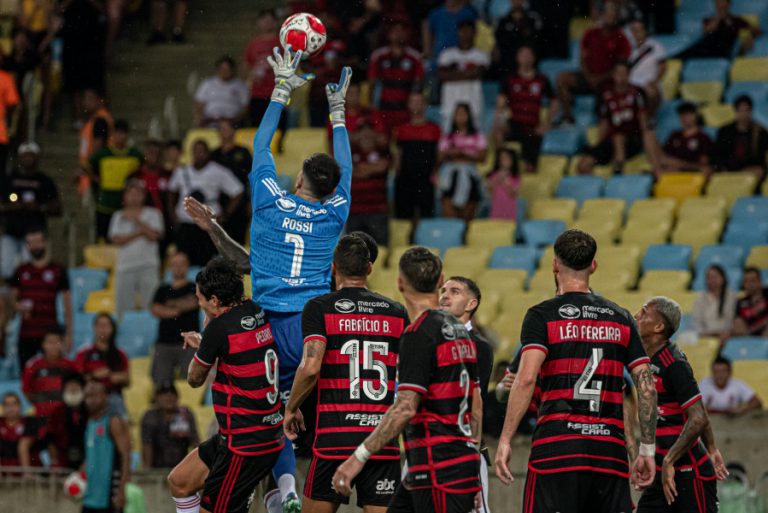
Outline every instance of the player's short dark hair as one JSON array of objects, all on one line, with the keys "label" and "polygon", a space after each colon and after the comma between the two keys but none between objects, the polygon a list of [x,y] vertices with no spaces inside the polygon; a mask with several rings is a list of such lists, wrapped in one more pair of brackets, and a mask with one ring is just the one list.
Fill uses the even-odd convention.
[{"label": "player's short dark hair", "polygon": [[595,239],[590,235],[582,230],[574,229],[570,229],[562,233],[556,240],[554,246],[554,251],[556,256],[561,263],[567,267],[576,271],[584,270],[590,266],[594,260],[597,249],[597,245]]},{"label": "player's short dark hair", "polygon": [[719,355],[712,361],[712,366],[720,364],[726,365],[730,370],[732,367],[732,363],[730,359],[721,355]]},{"label": "player's short dark hair", "polygon": [[369,234],[365,232],[361,231],[355,231],[348,234],[354,236],[355,236],[363,240],[368,248],[370,256],[369,260],[372,265],[376,262],[379,253],[378,244],[374,238]]},{"label": "player's short dark hair", "polygon": [[53,336],[63,337],[65,334],[65,330],[62,326],[57,323],[57,324],[54,325],[46,329],[44,334],[44,338],[48,336],[49,335],[55,335]]},{"label": "player's short dark hair", "polygon": [[463,28],[467,27],[471,27],[472,29],[476,29],[476,24],[474,20],[472,19],[467,18],[462,20],[457,24],[457,29],[460,30]]},{"label": "player's short dark hair", "polygon": [[25,233],[25,237],[34,234],[42,234],[43,238],[46,239],[48,238],[48,233],[45,227],[39,224],[35,224],[27,229]]},{"label": "player's short dark hair", "polygon": [[277,20],[277,14],[274,8],[265,8],[264,9],[260,9],[257,13],[257,14],[256,18],[259,19],[266,16],[272,17],[272,18]]},{"label": "player's short dark hair", "polygon": [[355,235],[346,235],[340,239],[334,251],[334,263],[337,274],[350,277],[365,277],[368,273],[368,268],[370,261],[370,252],[367,245],[363,239]]},{"label": "player's short dark hair", "polygon": [[155,397],[159,396],[166,393],[170,393],[177,397],[179,396],[178,392],[173,382],[167,381],[169,382],[163,382],[158,385],[155,390]]},{"label": "player's short dark hair", "polygon": [[226,55],[219,57],[216,62],[216,67],[220,66],[221,64],[225,64],[230,65],[228,66],[234,70],[235,68],[236,70],[236,63],[234,59],[230,56],[229,55]]},{"label": "player's short dark hair", "polygon": [[745,104],[751,109],[753,109],[753,100],[749,95],[744,94],[737,96],[733,103],[734,109],[738,109],[740,105]]},{"label": "player's short dark hair", "polygon": [[243,275],[238,270],[234,262],[222,256],[216,256],[196,275],[196,284],[201,294],[209,301],[215,295],[223,306],[233,306],[241,302],[244,294]]},{"label": "player's short dark hair", "polygon": [[193,143],[193,149],[197,147],[197,146],[201,146],[207,151],[205,152],[210,152],[210,147],[208,143],[205,139],[199,138],[201,139],[196,139]]},{"label": "player's short dark hair", "polygon": [[433,293],[437,289],[440,277],[442,273],[442,263],[439,257],[430,252],[429,250],[423,247],[414,247],[407,250],[400,259],[399,264],[399,271],[415,291],[422,293]]},{"label": "player's short dark hair", "polygon": [[130,125],[127,120],[121,119],[114,121],[114,129],[116,132],[120,132],[127,133],[130,131]]},{"label": "player's short dark hair", "polygon": [[482,297],[479,287],[475,281],[469,278],[462,276],[452,276],[446,281],[456,281],[462,283],[467,289],[470,293],[477,301],[477,306],[469,312],[470,318],[474,317],[474,316],[480,305]]},{"label": "player's short dark hair", "polygon": [[144,143],[145,148],[146,147],[153,147],[157,148],[162,149],[163,145],[163,144],[160,140],[156,139],[147,139]]},{"label": "player's short dark hair", "polygon": [[690,102],[682,102],[677,108],[677,112],[679,115],[693,113],[697,113],[697,107],[694,103]]},{"label": "player's short dark hair", "polygon": [[303,176],[307,182],[311,193],[317,198],[322,199],[330,195],[336,188],[340,180],[340,168],[337,162],[333,158],[326,154],[320,153],[316,153],[304,160],[302,168]]},{"label": "player's short dark hair", "polygon": [[758,268],[754,266],[749,266],[744,269],[742,276],[747,274],[750,273],[756,274],[758,277],[762,277],[761,270]]},{"label": "player's short dark hair", "polygon": [[69,372],[63,376],[62,381],[62,390],[66,385],[66,384],[70,382],[74,382],[78,383],[81,387],[85,387],[85,379],[81,373],[75,372]]},{"label": "player's short dark hair", "polygon": [[11,391],[7,391],[9,392],[4,393],[2,397],[2,402],[4,403],[6,399],[10,398],[14,398],[17,402],[17,403],[21,404],[21,398],[19,394],[15,392]]},{"label": "player's short dark hair", "polygon": [[174,148],[180,151],[182,150],[182,143],[180,140],[176,139],[172,139],[165,142],[165,148]]}]

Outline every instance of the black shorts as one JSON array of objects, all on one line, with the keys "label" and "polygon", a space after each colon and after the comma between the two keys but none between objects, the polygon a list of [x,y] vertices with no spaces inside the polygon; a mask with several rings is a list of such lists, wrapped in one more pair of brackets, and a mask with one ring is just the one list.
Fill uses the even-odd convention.
[{"label": "black shorts", "polygon": [[[612,162],[614,155],[614,149],[611,137],[607,137],[595,146],[590,148],[588,152],[595,160],[598,165],[605,165]],[[643,149],[643,143],[640,135],[631,135],[626,137],[625,157],[627,160],[639,154]]]},{"label": "black shorts", "polygon": [[279,451],[257,456],[242,456],[234,453],[228,449],[225,438],[218,436],[214,438],[218,446],[215,452],[215,457],[204,485],[201,503],[201,507],[210,512],[233,513],[247,513],[250,507],[255,489],[261,480],[269,474],[277,459]]},{"label": "black shorts", "polygon": [[699,479],[694,476],[688,476],[676,471],[675,480],[678,495],[672,505],[667,504],[661,483],[661,477],[658,471],[653,484],[643,492],[638,504],[637,513],[717,513],[718,509],[717,488],[715,479],[705,480]]},{"label": "black shorts", "polygon": [[[365,465],[360,473],[353,481],[352,486],[357,490],[357,506],[361,508],[365,506],[387,506],[394,495],[396,487],[400,477],[400,460],[369,460]],[[335,492],[331,485],[333,476],[336,470],[344,461],[340,459],[326,459],[313,456],[306,479],[304,492],[304,496],[313,500],[342,504],[349,504],[349,498]]]},{"label": "black shorts", "polygon": [[540,154],[540,150],[542,142],[542,137],[536,133],[535,128],[531,128],[514,121],[510,121],[507,134],[507,140],[518,141],[521,146],[521,157],[523,161],[531,165],[536,165]]},{"label": "black shorts", "polygon": [[200,444],[198,447],[198,455],[202,462],[210,469],[211,469],[215,461],[218,450],[220,446],[219,439],[223,439],[222,435],[216,434]]},{"label": "black shorts", "polygon": [[122,513],[123,510],[112,507],[106,508],[100,509],[102,508],[90,508],[86,506],[82,506],[81,513]]},{"label": "black shorts", "polygon": [[527,513],[632,513],[633,509],[628,478],[606,473],[579,471],[573,471],[548,474],[529,471],[525,482],[523,511]]},{"label": "black shorts", "polygon": [[448,493],[435,488],[430,488],[410,490],[400,483],[387,510],[388,513],[469,513],[474,511],[476,493]]}]

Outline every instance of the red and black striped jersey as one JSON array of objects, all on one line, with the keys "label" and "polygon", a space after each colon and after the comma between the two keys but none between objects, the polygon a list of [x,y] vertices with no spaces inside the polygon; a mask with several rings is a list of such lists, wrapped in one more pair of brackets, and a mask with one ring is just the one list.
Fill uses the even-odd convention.
[{"label": "red and black striped jersey", "polygon": [[65,292],[69,290],[69,282],[67,270],[57,263],[52,262],[42,267],[38,267],[31,263],[23,264],[17,268],[11,280],[11,287],[16,290],[18,303],[31,305],[31,313],[23,316],[19,336],[23,338],[42,338],[47,331],[57,326],[56,307],[56,297],[59,292]]},{"label": "red and black striped jersey", "polygon": [[[317,409],[315,441],[312,448],[317,457],[332,459],[346,459],[355,449],[376,427],[394,400],[397,361],[399,352],[399,339],[407,323],[407,313],[401,304],[363,288],[345,288],[307,301],[302,314],[302,329],[305,342],[322,341],[326,346],[317,387]],[[371,459],[400,459],[400,451],[397,440],[393,440]]]},{"label": "red and black striped jersey", "polygon": [[[656,458],[657,468],[660,473],[663,459],[680,435],[687,418],[685,411],[688,407],[702,399],[698,386],[686,357],[674,343],[669,343],[651,357],[651,366],[658,396],[658,413],[656,433]],[[708,480],[715,479],[714,467],[701,441],[697,440],[681,458],[675,462],[675,469],[682,473],[693,472],[697,478]]]},{"label": "red and black striped jersey", "polygon": [[416,319],[401,338],[401,352],[398,366],[399,390],[416,392],[422,395],[418,411],[405,429],[405,446],[409,472],[404,483],[411,489],[434,488],[453,493],[470,493],[480,490],[479,474],[480,456],[477,446],[472,442],[471,418],[473,394],[479,383],[476,347],[463,323],[447,312],[428,310]]},{"label": "red and black striped jersey", "polygon": [[22,377],[22,389],[24,393],[34,405],[36,414],[42,417],[49,417],[62,404],[62,395],[63,379],[68,375],[76,372],[75,362],[64,358],[60,358],[54,361],[49,361],[42,355],[38,355],[27,361]]},{"label": "red and black striped jersey", "polygon": [[278,386],[278,373],[279,365],[276,347],[265,313],[258,304],[248,300],[210,321],[203,333],[200,346],[194,357],[199,364],[208,367],[217,364],[216,376],[212,388],[213,405],[221,434],[227,437],[229,450],[239,455],[252,456],[274,452],[282,449],[284,442],[282,426],[283,422]]},{"label": "red and black striped jersey", "polygon": [[547,354],[540,371],[541,399],[529,463],[530,470],[545,473],[567,472],[577,470],[609,473],[628,477],[628,464],[624,438],[623,405],[624,369],[649,363],[633,318],[626,310],[600,296],[590,293],[569,292],[529,308],[523,323],[521,337],[522,351],[539,350]]}]

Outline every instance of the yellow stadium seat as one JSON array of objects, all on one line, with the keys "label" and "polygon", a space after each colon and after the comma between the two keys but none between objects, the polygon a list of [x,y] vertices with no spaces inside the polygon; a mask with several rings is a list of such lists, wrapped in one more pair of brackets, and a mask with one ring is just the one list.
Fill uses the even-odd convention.
[{"label": "yellow stadium seat", "polygon": [[481,286],[481,303],[473,319],[473,323],[477,323],[481,326],[488,326],[495,320],[499,313],[499,308],[501,301],[501,296],[495,293],[487,294],[485,290]]},{"label": "yellow stadium seat", "polygon": [[674,294],[673,298],[679,303],[684,314],[689,314],[693,312],[693,306],[696,299],[699,293],[695,291],[686,290],[688,291],[682,291]]},{"label": "yellow stadium seat", "polygon": [[150,376],[151,362],[151,357],[135,357],[130,359],[129,372],[131,382]]},{"label": "yellow stadium seat", "polygon": [[609,246],[615,244],[620,225],[612,220],[601,221],[595,218],[579,219],[570,225],[570,228],[582,230],[590,234],[596,240],[598,247]]},{"label": "yellow stadium seat", "polygon": [[580,41],[586,31],[594,25],[594,21],[588,17],[574,17],[570,19],[569,28],[569,36],[571,41]]},{"label": "yellow stadium seat", "polygon": [[722,96],[724,88],[723,83],[715,81],[708,81],[706,82],[691,82],[683,83],[680,87],[680,94],[683,99],[690,102],[699,103],[719,103]]},{"label": "yellow stadium seat", "polygon": [[370,82],[364,80],[359,83],[359,87],[360,91],[359,93],[361,106],[365,108],[371,107],[369,99],[370,99],[370,91],[371,93]]},{"label": "yellow stadium seat", "polygon": [[730,79],[732,82],[751,81],[768,81],[768,57],[736,57],[730,69]]},{"label": "yellow stadium seat", "polygon": [[498,246],[510,245],[514,243],[514,235],[516,227],[515,221],[494,219],[477,219],[470,222],[468,227],[466,236],[467,246],[478,248],[494,248]]},{"label": "yellow stadium seat", "polygon": [[413,226],[410,220],[398,219],[389,219],[389,244],[390,248],[401,247],[408,246],[411,242],[411,234]]},{"label": "yellow stadium seat", "polygon": [[614,176],[614,167],[609,164],[605,165],[597,165],[593,166],[591,175],[599,177],[607,180]]},{"label": "yellow stadium seat", "polygon": [[243,280],[244,290],[245,296],[251,298],[252,296],[252,284],[250,274],[251,273],[247,273],[243,275]]},{"label": "yellow stadium seat", "polygon": [[207,386],[202,386],[197,388],[193,388],[183,379],[177,379],[175,382],[175,386],[179,394],[180,404],[189,408],[193,408],[202,405],[205,394],[208,388]]},{"label": "yellow stadium seat", "polygon": [[752,266],[757,267],[761,269],[768,269],[768,245],[763,245],[759,246],[754,246],[752,247],[747,259],[747,266]]},{"label": "yellow stadium seat", "polygon": [[388,262],[389,255],[389,251],[388,247],[384,246],[378,246],[378,255],[376,261],[374,265],[376,265],[383,268],[387,267],[386,263]]},{"label": "yellow stadium seat", "polygon": [[607,298],[626,310],[633,315],[640,310],[647,300],[648,299],[644,294],[637,292],[624,292],[622,293],[616,293],[606,296]]},{"label": "yellow stadium seat", "polygon": [[451,276],[465,276],[473,279],[486,269],[492,250],[488,248],[462,247],[453,247],[446,250],[443,267],[445,278],[447,279]]},{"label": "yellow stadium seat", "polygon": [[586,156],[585,154],[577,154],[572,156],[568,163],[566,174],[570,176],[578,175],[578,164],[582,159],[582,158]]},{"label": "yellow stadium seat", "polygon": [[274,155],[276,168],[279,174],[283,174],[295,178],[301,169],[302,164],[305,159],[315,153],[328,153],[328,136],[326,128],[294,128],[287,131],[283,141],[283,152],[279,154]]},{"label": "yellow stadium seat", "polygon": [[671,228],[671,222],[662,225],[658,224],[650,224],[644,221],[629,221],[621,234],[621,240],[622,244],[631,244],[637,246],[644,253],[648,246],[656,244],[663,244],[667,242]]},{"label": "yellow stadium seat", "polygon": [[609,269],[603,269],[598,266],[597,270],[590,278],[590,287],[597,292],[604,295],[609,296],[614,293],[618,292],[622,293],[630,289],[634,285],[635,275],[630,270],[617,268]]},{"label": "yellow stadium seat", "polygon": [[674,199],[680,203],[685,199],[689,197],[701,195],[705,180],[704,176],[700,174],[686,173],[671,173],[662,175],[654,188],[655,196],[663,198],[666,197]]},{"label": "yellow stadium seat", "polygon": [[568,165],[568,159],[566,156],[558,155],[541,155],[536,166],[538,175],[549,177],[554,181],[558,181],[563,176]]},{"label": "yellow stadium seat", "polygon": [[524,174],[521,178],[518,196],[527,200],[530,204],[533,200],[550,198],[554,191],[555,183],[550,177],[533,174]]},{"label": "yellow stadium seat", "polygon": [[201,140],[205,141],[211,151],[217,148],[221,145],[221,140],[217,129],[213,128],[196,128],[188,130],[183,141],[181,163],[190,163],[192,159],[192,148],[196,141]]},{"label": "yellow stadium seat", "polygon": [[556,199],[541,199],[533,202],[529,209],[529,218],[534,219],[561,220],[568,224],[574,220],[577,204],[576,200],[563,198]]},{"label": "yellow stadium seat", "polygon": [[720,343],[718,339],[709,337],[698,338],[694,344],[682,343],[679,346],[688,359],[697,380],[710,375],[710,371],[711,363],[716,356]]},{"label": "yellow stadium seat", "polygon": [[521,327],[526,311],[506,311],[503,307],[499,314],[489,327],[496,339],[499,345],[497,351],[503,353],[506,359],[511,359],[510,354],[519,343]]},{"label": "yellow stadium seat", "polygon": [[625,268],[631,270],[635,270],[639,268],[642,251],[637,247],[630,244],[623,244],[625,245],[615,246],[598,247],[596,258],[600,267],[604,268],[613,267]]},{"label": "yellow stadium seat", "polygon": [[551,271],[552,267],[552,263],[554,258],[554,250],[553,246],[547,246],[544,250],[539,259],[538,265],[537,269],[545,269]]},{"label": "yellow stadium seat", "polygon": [[710,104],[702,107],[700,111],[706,125],[710,127],[718,128],[730,123],[734,120],[734,110],[732,105],[728,104]]},{"label": "yellow stadium seat", "polygon": [[716,173],[711,177],[707,190],[707,196],[720,197],[724,198],[728,204],[728,209],[735,202],[737,198],[744,196],[751,196],[757,185],[756,175],[748,172],[731,172],[729,173]]},{"label": "yellow stadium seat", "polygon": [[389,291],[396,287],[397,280],[399,272],[396,266],[389,268],[385,268],[374,266],[373,271],[369,277],[368,283],[371,290],[383,294],[385,290]]},{"label": "yellow stadium seat", "polygon": [[664,99],[669,100],[675,98],[677,95],[682,69],[682,62],[678,59],[670,59],[666,61],[666,70],[662,80],[662,88]]},{"label": "yellow stadium seat", "polygon": [[598,219],[604,219],[606,218],[617,219],[620,223],[623,218],[626,205],[625,200],[612,198],[597,198],[593,199],[588,199],[584,201],[578,215],[578,219],[581,220],[593,218]]},{"label": "yellow stadium seat", "polygon": [[[255,128],[241,128],[236,130],[235,135],[235,143],[248,149],[252,154],[253,150],[253,142],[257,129]],[[280,135],[278,130],[273,138],[273,142],[278,140]]]},{"label": "yellow stadium seat", "polygon": [[541,268],[536,271],[530,280],[528,286],[529,292],[540,294],[548,292],[553,295],[556,289],[554,274],[551,267],[549,268]]},{"label": "yellow stadium seat", "polygon": [[503,297],[512,294],[518,294],[523,292],[527,278],[527,271],[520,269],[486,269],[478,275],[476,281],[480,289],[483,296],[492,295]]},{"label": "yellow stadium seat", "polygon": [[106,312],[111,314],[115,314],[115,300],[114,291],[110,290],[98,290],[89,293],[86,301],[84,307],[85,312],[90,313],[95,313]]},{"label": "yellow stadium seat", "polygon": [[476,24],[476,32],[474,46],[479,49],[489,54],[492,52],[495,46],[495,39],[493,29],[492,27],[483,21],[478,21]]},{"label": "yellow stadium seat", "polygon": [[130,386],[123,391],[123,395],[126,407],[132,422],[141,422],[142,416],[150,406],[154,390],[152,382],[148,375],[131,382]]},{"label": "yellow stadium seat", "polygon": [[115,264],[117,255],[117,246],[105,244],[96,244],[94,245],[88,245],[84,247],[84,258],[86,267],[92,268],[113,269]]},{"label": "yellow stadium seat", "polygon": [[652,226],[658,223],[668,222],[673,223],[676,206],[676,202],[670,198],[649,198],[634,201],[630,209],[628,215],[628,221],[639,220],[646,221]]},{"label": "yellow stadium seat", "polygon": [[764,408],[768,408],[768,404],[765,403],[768,398],[768,381],[765,372],[768,367],[768,360],[735,360],[733,363],[733,372],[735,376],[744,381],[755,391],[756,395],[762,399]]},{"label": "yellow stadium seat", "polygon": [[653,168],[651,164],[644,153],[641,153],[629,159],[625,164],[623,170],[623,174],[628,175],[632,175],[641,174],[649,171]]},{"label": "yellow stadium seat", "polygon": [[600,130],[598,126],[592,126],[587,129],[586,139],[587,137],[587,144],[590,146],[596,146],[600,142],[599,138]]},{"label": "yellow stadium seat", "polygon": [[768,180],[764,180],[763,183],[763,185],[761,187],[761,192],[763,196],[768,196]]},{"label": "yellow stadium seat", "polygon": [[760,27],[760,19],[758,15],[756,14],[739,14],[739,16],[749,23],[751,27],[759,29]]},{"label": "yellow stadium seat", "polygon": [[704,197],[697,197],[687,198],[680,207],[678,214],[678,221],[691,220],[718,220],[722,221],[726,219],[727,215],[728,202],[724,198],[716,196],[708,196]]},{"label": "yellow stadium seat", "polygon": [[640,280],[638,290],[644,293],[656,295],[670,295],[671,291],[675,293],[685,291],[690,283],[691,279],[691,273],[687,271],[675,270],[650,270],[645,273]]},{"label": "yellow stadium seat", "polygon": [[685,220],[678,222],[672,233],[671,240],[673,244],[686,244],[692,246],[694,259],[697,255],[702,246],[712,244],[717,244],[720,239],[723,229],[724,222],[722,220],[705,219],[701,220]]},{"label": "yellow stadium seat", "polygon": [[191,408],[195,417],[198,434],[201,440],[203,440],[207,438],[211,429],[212,424],[216,422],[215,415],[212,406],[196,406],[198,407]]}]

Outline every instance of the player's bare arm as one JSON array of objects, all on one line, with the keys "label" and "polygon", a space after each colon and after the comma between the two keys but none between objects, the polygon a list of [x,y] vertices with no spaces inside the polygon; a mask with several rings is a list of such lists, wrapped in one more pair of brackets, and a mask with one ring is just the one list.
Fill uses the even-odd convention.
[{"label": "player's bare arm", "polygon": [[124,419],[118,416],[113,416],[110,421],[110,433],[114,441],[116,449],[120,456],[120,480],[112,500],[113,505],[118,509],[122,509],[126,505],[125,491],[125,487],[131,478],[131,442],[129,429]]},{"label": "player's bare arm", "polygon": [[662,467],[662,483],[664,494],[668,504],[672,504],[677,496],[677,491],[675,481],[675,472],[674,465],[683,454],[689,450],[703,432],[708,422],[704,408],[701,401],[698,401],[685,408],[686,420],[681,432],[677,439],[663,460]]},{"label": "player's bare arm", "polygon": [[640,435],[640,444],[639,454],[633,465],[632,472],[632,480],[636,489],[641,490],[651,485],[655,477],[656,467],[654,458],[655,452],[655,440],[657,409],[657,394],[651,369],[648,364],[641,364],[632,369],[632,377],[637,390],[638,414],[638,420]]},{"label": "player's bare arm", "polygon": [[188,368],[187,381],[192,388],[199,388],[205,383],[211,368],[210,366],[206,367],[193,358]]},{"label": "player's bare arm", "polygon": [[724,480],[729,476],[729,472],[727,469],[722,455],[716,446],[714,435],[709,417],[709,416],[704,408],[704,412],[707,418],[707,423],[701,434],[702,440],[710,457],[714,466],[716,475],[719,480]]},{"label": "player's bare arm", "polygon": [[623,405],[623,411],[625,440],[626,448],[630,463],[635,461],[638,455],[638,448],[636,436],[636,426],[638,425],[636,400],[633,394],[624,394]]},{"label": "player's bare arm", "polygon": [[482,396],[479,385],[473,392],[472,407],[470,423],[473,441],[479,445],[481,444],[482,434],[483,404]]},{"label": "player's bare arm", "polygon": [[230,237],[217,221],[213,210],[191,197],[184,198],[184,209],[198,227],[208,233],[218,252],[224,256],[235,262],[238,270],[243,273],[250,273],[249,253],[246,249]]},{"label": "player's bare arm", "polygon": [[291,391],[290,399],[286,405],[283,428],[289,439],[293,440],[297,437],[300,430],[306,430],[302,413],[299,409],[315,387],[321,370],[322,362],[325,354],[326,342],[318,338],[308,338],[304,344],[302,360],[297,369]]}]

